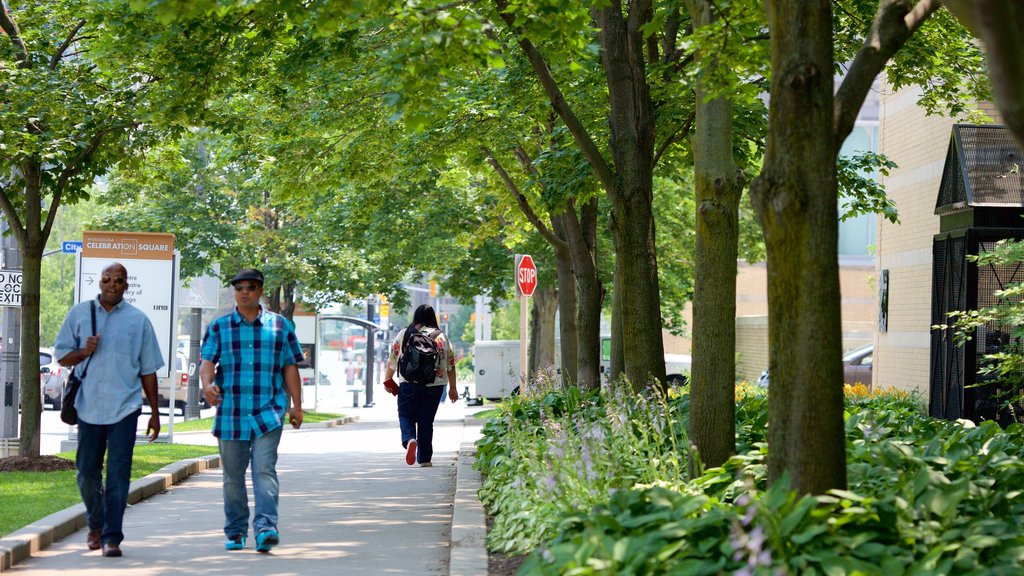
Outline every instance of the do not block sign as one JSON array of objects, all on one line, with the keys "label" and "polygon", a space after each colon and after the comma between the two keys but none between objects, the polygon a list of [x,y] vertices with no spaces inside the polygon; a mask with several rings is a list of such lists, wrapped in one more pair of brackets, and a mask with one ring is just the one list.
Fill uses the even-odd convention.
[{"label": "do not block sign", "polygon": [[21,307],[22,274],[22,270],[0,270],[0,306]]}]

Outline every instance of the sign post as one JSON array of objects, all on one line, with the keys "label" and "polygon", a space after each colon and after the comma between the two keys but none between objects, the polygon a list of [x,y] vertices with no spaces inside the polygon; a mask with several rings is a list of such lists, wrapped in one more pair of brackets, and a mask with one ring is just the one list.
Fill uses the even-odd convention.
[{"label": "sign post", "polygon": [[177,343],[178,259],[174,244],[174,235],[140,232],[83,231],[83,249],[79,253],[75,301],[80,302],[96,298],[99,290],[99,281],[102,271],[113,262],[121,262],[128,271],[128,288],[124,295],[125,300],[146,314],[153,325],[166,364],[156,374],[161,383],[160,390],[168,392],[170,421],[168,429],[168,442],[173,438],[174,408],[176,384],[170,382],[174,375]]},{"label": "sign post", "polygon": [[528,380],[528,302],[537,286],[537,269],[531,255],[516,255],[515,276],[517,292],[520,302],[520,373],[523,383]]}]

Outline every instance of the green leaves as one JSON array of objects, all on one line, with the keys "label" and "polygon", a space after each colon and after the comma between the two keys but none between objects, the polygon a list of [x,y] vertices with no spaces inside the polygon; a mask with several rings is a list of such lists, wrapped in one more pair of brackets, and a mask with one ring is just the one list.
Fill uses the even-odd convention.
[{"label": "green leaves", "polygon": [[[581,508],[581,484],[560,480],[549,486],[538,480],[534,467],[550,470],[544,455],[574,434],[585,435],[591,424],[615,413],[605,442],[621,455],[644,451],[651,441],[640,432],[636,421],[651,421],[650,413],[637,411],[644,401],[603,396],[583,398],[573,392],[549,392],[540,397],[509,399],[485,428],[476,461],[487,477],[481,497],[496,521],[489,544],[496,549],[518,552],[535,547],[520,571],[529,574],[602,574],[731,573],[744,570],[754,574],[922,574],[1016,572],[1024,568],[1024,536],[1024,428],[1016,424],[1003,431],[992,422],[975,427],[923,417],[918,399],[910,395],[848,396],[846,429],[850,488],[820,496],[798,498],[785,481],[766,486],[764,445],[749,438],[738,443],[756,448],[736,457],[692,480],[664,475],[653,483],[626,483],[645,474],[641,469],[652,457],[622,458],[604,498]],[[764,429],[751,421],[763,412],[764,393],[744,390],[738,401],[738,431],[741,436]],[[678,418],[685,418],[687,394],[673,401]],[[539,545],[525,530],[546,538]],[[580,453],[567,451],[563,458],[578,458]],[[680,451],[688,444],[681,437],[676,443]]]}]

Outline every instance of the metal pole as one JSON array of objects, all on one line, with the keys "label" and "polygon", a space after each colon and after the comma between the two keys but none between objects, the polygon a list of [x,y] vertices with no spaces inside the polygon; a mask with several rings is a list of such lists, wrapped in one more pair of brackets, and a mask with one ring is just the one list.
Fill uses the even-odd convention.
[{"label": "metal pole", "polygon": [[188,371],[187,403],[185,413],[185,421],[200,418],[200,386],[197,367],[201,362],[200,351],[202,308],[193,307],[190,325],[190,350],[187,364],[184,368]]},{"label": "metal pole", "polygon": [[[376,339],[376,330],[367,326],[366,377],[366,390],[364,407],[373,407],[374,359],[374,354]],[[374,321],[374,310],[375,302],[373,297],[367,298],[367,319],[370,323]]]},{"label": "metal pole", "polygon": [[[3,307],[3,323],[0,332],[2,336],[2,352],[0,352],[0,396],[2,403],[0,410],[0,438],[19,438],[20,375],[20,359],[21,311],[20,307]],[[21,269],[22,265],[20,250],[14,237],[9,235],[3,238],[3,268],[12,270]],[[6,220],[3,220],[3,230],[6,231],[8,227]]]}]

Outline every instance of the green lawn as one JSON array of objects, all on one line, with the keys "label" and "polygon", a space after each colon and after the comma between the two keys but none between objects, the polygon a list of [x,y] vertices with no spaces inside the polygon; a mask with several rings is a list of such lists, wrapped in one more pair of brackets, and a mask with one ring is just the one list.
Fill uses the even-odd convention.
[{"label": "green lawn", "polygon": [[[0,472],[0,502],[4,503],[3,512],[0,516],[0,538],[44,517],[80,502],[74,470],[55,472]],[[179,444],[140,444],[135,448],[131,479],[137,480],[173,462],[217,453],[217,447]],[[65,452],[56,455],[74,461],[75,452]]]},{"label": "green lawn", "polygon": [[[213,422],[213,417],[205,418],[187,421],[174,421],[174,432],[207,431],[212,430]],[[332,420],[343,417],[343,414],[305,411],[303,421],[304,424],[308,424]]]}]

